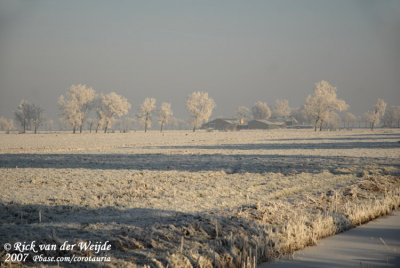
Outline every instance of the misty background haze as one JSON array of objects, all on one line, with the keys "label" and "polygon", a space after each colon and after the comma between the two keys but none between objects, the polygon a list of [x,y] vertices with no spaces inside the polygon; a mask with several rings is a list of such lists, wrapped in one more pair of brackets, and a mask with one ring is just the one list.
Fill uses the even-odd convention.
[{"label": "misty background haze", "polygon": [[252,107],[256,101],[263,101],[272,106],[276,99],[288,99],[290,107],[301,107],[317,81],[326,80],[337,88],[339,97],[350,105],[349,111],[358,115],[368,111],[378,98],[384,99],[389,106],[400,104],[400,1],[196,1],[8,1],[0,0],[0,115],[13,119],[15,111],[22,98],[44,107],[46,118],[55,120],[61,116],[56,101],[73,84],[86,84],[100,93],[115,91],[126,97],[132,105],[129,115],[138,112],[145,97],[157,98],[157,106],[165,101],[171,103],[174,116],[185,119],[189,117],[185,107],[186,99],[192,91],[207,91],[217,104],[212,117],[232,117],[239,106]]}]

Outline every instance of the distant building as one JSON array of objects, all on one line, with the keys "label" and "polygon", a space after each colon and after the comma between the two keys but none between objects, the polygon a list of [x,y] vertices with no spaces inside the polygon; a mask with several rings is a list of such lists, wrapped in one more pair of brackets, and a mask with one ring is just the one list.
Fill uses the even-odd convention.
[{"label": "distant building", "polygon": [[291,126],[295,126],[299,124],[297,120],[293,117],[288,118],[286,121],[285,119],[285,123],[287,127]]},{"label": "distant building", "polygon": [[225,119],[220,118],[213,120],[206,123],[201,126],[202,129],[209,129],[225,131],[232,131],[237,130],[237,128],[240,122],[238,120],[234,119]]},{"label": "distant building", "polygon": [[287,128],[296,129],[310,129],[315,128],[311,125],[305,124],[304,123],[300,124],[299,123],[294,117],[292,117],[285,121],[285,123]]},{"label": "distant building", "polygon": [[200,129],[216,130],[223,131],[233,131],[245,129],[269,129],[286,128],[286,122],[275,122],[264,120],[251,120],[246,124],[242,124],[245,123],[235,119],[228,119],[218,118],[203,124]]},{"label": "distant building", "polygon": [[248,122],[248,129],[273,129],[282,128],[286,128],[286,124],[283,122],[273,122],[265,120],[252,120]]}]

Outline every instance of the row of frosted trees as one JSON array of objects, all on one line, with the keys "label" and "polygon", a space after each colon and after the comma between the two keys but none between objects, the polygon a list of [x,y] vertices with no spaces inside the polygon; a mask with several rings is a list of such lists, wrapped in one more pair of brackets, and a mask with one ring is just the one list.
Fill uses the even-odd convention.
[{"label": "row of frosted trees", "polygon": [[[351,128],[357,120],[360,128],[362,121],[368,124],[372,129],[382,121],[385,127],[400,127],[400,106],[396,106],[386,109],[386,103],[380,98],[372,108],[360,118],[348,112],[343,114],[341,118],[337,112],[345,111],[348,107],[345,101],[337,98],[337,89],[324,80],[315,84],[313,93],[307,97],[304,105],[297,109],[291,109],[287,100],[277,100],[271,110],[266,102],[257,101],[251,109],[241,105],[236,111],[235,116],[242,123],[251,119],[258,119],[262,120],[273,119],[283,121],[291,121],[296,124],[312,124],[315,130],[326,128],[337,128],[341,119],[345,127]],[[81,84],[73,85],[57,100],[62,116],[61,120],[63,124],[69,126],[74,133],[83,131],[84,126],[88,126],[89,131],[103,129],[106,133],[114,123],[124,121],[127,125],[129,120],[134,121],[138,119],[146,131],[151,128],[153,117],[157,116],[161,132],[167,123],[178,120],[173,117],[173,112],[170,103],[165,102],[157,107],[155,98],[146,98],[134,118],[118,119],[128,114],[131,105],[126,98],[114,92],[107,94],[97,94],[93,88]],[[214,100],[205,92],[194,92],[187,97],[186,108],[190,115],[190,125],[194,131],[209,119],[215,106]],[[15,112],[15,119],[22,131],[32,130],[36,133],[38,128],[44,123],[43,108],[23,100]],[[0,130],[8,131],[14,128],[14,121],[0,117]],[[50,119],[46,124],[50,127],[54,124]],[[125,124],[126,131],[129,127]]]},{"label": "row of frosted trees", "polygon": [[106,95],[102,94],[98,95],[93,88],[88,87],[85,85],[78,84],[80,85],[72,85],[66,93],[65,96],[61,95],[58,100],[58,104],[62,115],[62,119],[64,123],[71,126],[74,134],[79,128],[79,132],[82,132],[84,125],[88,119],[89,115],[92,111],[96,114],[96,120],[95,124],[96,128],[96,132],[100,127],[104,127],[104,131],[107,132],[107,130],[111,125],[114,118],[127,114],[131,106],[125,97],[121,96],[114,92],[112,92]]},{"label": "row of frosted trees", "polygon": [[[85,85],[78,85],[72,85],[65,95],[60,96],[58,103],[63,117],[64,122],[72,127],[74,134],[78,128],[81,133],[84,125],[88,121],[90,125],[90,131],[94,124],[97,133],[99,128],[104,128],[105,134],[116,119],[128,114],[131,105],[125,97],[121,96],[114,92],[104,95],[102,94],[98,95],[93,88],[89,88]],[[193,127],[193,131],[203,123],[208,120],[215,105],[214,101],[210,98],[206,92],[193,92],[186,101],[187,109],[191,116],[191,123]],[[155,113],[158,117],[158,121],[160,125],[160,132],[172,117],[173,113],[170,103],[164,102],[157,110],[156,103],[156,99],[152,98],[146,98],[140,107],[140,111],[136,115],[144,127],[145,133],[151,127],[152,117]],[[96,117],[89,118],[90,113]]]},{"label": "row of frosted trees", "polygon": [[[314,92],[306,98],[306,102],[301,108],[294,110],[291,109],[287,100],[277,100],[272,111],[266,103],[262,102],[258,102],[250,109],[243,106],[239,107],[236,112],[236,116],[241,120],[248,120],[249,118],[258,119],[267,119],[271,118],[275,119],[286,120],[291,119],[292,122],[299,123],[311,123],[315,131],[319,128],[320,131],[324,128],[338,128],[340,117],[337,113],[348,109],[348,104],[337,97],[337,89],[331,85],[326,81],[323,80],[315,84]],[[342,117],[342,121],[347,128],[357,120],[369,123],[372,130],[377,125],[384,116],[386,107],[386,103],[379,98],[378,101],[369,112],[365,113],[360,119],[348,112]],[[396,121],[400,122],[400,106],[390,107],[391,122]],[[387,124],[388,120],[384,120],[385,126],[393,126],[393,123]]]}]

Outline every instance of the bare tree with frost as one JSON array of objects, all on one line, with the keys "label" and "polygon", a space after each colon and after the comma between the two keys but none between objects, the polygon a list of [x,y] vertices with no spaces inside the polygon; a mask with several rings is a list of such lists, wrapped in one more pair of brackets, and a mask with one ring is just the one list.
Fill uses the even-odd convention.
[{"label": "bare tree with frost", "polygon": [[28,128],[29,129],[30,129],[32,121],[33,113],[33,107],[31,103],[25,100],[22,100],[18,106],[18,107],[14,114],[15,114],[15,118],[17,123],[19,123],[22,128],[24,134]]},{"label": "bare tree with frost", "polygon": [[372,131],[373,127],[372,127],[374,120],[376,124],[376,120],[377,122],[376,115],[375,116],[373,112],[372,112],[370,111],[363,114],[363,120],[364,120],[366,124],[365,127],[367,127],[369,125]]},{"label": "bare tree with frost", "polygon": [[171,108],[171,104],[169,103],[163,102],[160,109],[158,121],[160,125],[160,132],[164,131],[163,130],[163,126],[168,123],[169,119],[173,116],[173,113]]},{"label": "bare tree with frost", "polygon": [[81,134],[82,133],[82,129],[88,114],[93,104],[95,97],[95,92],[93,88],[89,88],[85,85],[79,84],[77,85],[72,85],[66,93],[66,95],[60,95],[58,102],[59,106],[62,113],[64,122],[72,126],[73,130],[73,133],[75,133],[77,128],[79,128]]},{"label": "bare tree with frost", "polygon": [[44,111],[41,107],[34,104],[32,106],[32,122],[34,129],[34,133],[36,134],[39,127],[43,124],[45,119],[44,116]]},{"label": "bare tree with frost", "polygon": [[212,112],[215,107],[215,103],[213,99],[209,97],[207,92],[196,91],[191,94],[188,98],[186,103],[186,107],[191,116],[190,122],[193,127],[193,132],[205,122],[208,121],[209,117],[211,116]]},{"label": "bare tree with frost", "polygon": [[9,119],[9,120],[4,117],[0,117],[0,130],[5,131],[8,135],[13,128],[14,130],[14,121],[11,119]]},{"label": "bare tree with frost", "polygon": [[259,101],[255,103],[255,104],[252,108],[252,114],[254,119],[265,120],[269,119],[271,116],[271,111],[269,107],[266,103]]},{"label": "bare tree with frost", "polygon": [[98,95],[97,94],[93,102],[93,106],[92,107],[96,115],[96,117],[89,120],[89,124],[92,124],[92,127],[95,127],[95,133],[98,133],[98,130],[102,128],[104,124],[104,118],[103,113],[102,100],[104,95],[102,94]]},{"label": "bare tree with frost", "polygon": [[380,118],[384,116],[386,108],[386,104],[382,99],[378,99],[377,103],[373,106],[375,107],[365,115],[366,120],[370,123],[371,129],[372,131],[376,125],[379,124],[380,120]]},{"label": "bare tree with frost", "polygon": [[290,116],[291,112],[291,109],[289,105],[288,100],[284,99],[280,100],[279,99],[275,101],[274,108],[272,114],[273,117],[276,118],[286,119]]},{"label": "bare tree with frost", "polygon": [[324,123],[328,118],[330,113],[334,111],[342,111],[347,109],[348,107],[344,100],[338,99],[336,93],[337,88],[332,86],[326,81],[323,80],[315,84],[314,92],[313,95],[309,95],[306,100],[304,107],[308,114],[314,121],[314,128],[316,132],[318,124],[321,132]]},{"label": "bare tree with frost", "polygon": [[20,104],[15,112],[15,116],[16,120],[21,126],[23,130],[23,133],[25,133],[27,129],[31,129],[32,125],[34,127],[34,131],[35,135],[37,133],[37,129],[43,124],[44,120],[44,113],[43,115],[44,110],[39,106],[34,104],[29,103],[28,101],[22,100]]},{"label": "bare tree with frost", "polygon": [[154,111],[156,107],[156,99],[154,98],[146,98],[141,106],[140,112],[138,116],[140,119],[141,117],[141,122],[144,126],[145,133],[148,129],[151,128],[151,122],[152,124],[151,118],[152,114]]},{"label": "bare tree with frost", "polygon": [[65,96],[60,96],[59,101],[58,100],[59,107],[62,113],[62,117],[61,120],[63,124],[63,125],[67,126],[67,125],[72,127],[73,131],[73,133],[76,133],[76,130],[79,126],[81,120],[77,112],[78,110],[78,106],[75,102],[71,101],[66,101],[64,97]]},{"label": "bare tree with frost", "polygon": [[128,112],[131,107],[131,105],[126,98],[114,92],[109,93],[109,94],[101,96],[101,103],[100,103],[97,111],[99,118],[100,123],[104,128],[104,133],[107,133],[108,128],[110,128],[114,119],[117,117],[120,117],[128,113]]},{"label": "bare tree with frost", "polygon": [[243,124],[251,118],[251,113],[250,109],[245,106],[239,106],[236,111],[235,114],[236,118],[240,121],[240,124]]}]

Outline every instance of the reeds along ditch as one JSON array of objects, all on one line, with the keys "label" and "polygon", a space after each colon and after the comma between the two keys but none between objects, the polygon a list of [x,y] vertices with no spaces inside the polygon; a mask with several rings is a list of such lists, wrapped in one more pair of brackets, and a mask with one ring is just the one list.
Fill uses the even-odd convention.
[{"label": "reeds along ditch", "polygon": [[[255,267],[258,263],[269,261],[316,243],[320,239],[346,230],[369,221],[377,217],[388,214],[400,206],[400,177],[390,175],[366,175],[343,186],[334,186],[329,190],[310,192],[306,189],[298,193],[284,197],[264,199],[255,203],[251,201],[244,205],[230,209],[210,212],[188,213],[181,213],[166,222],[156,221],[144,226],[130,225],[101,224],[96,223],[85,225],[84,229],[77,231],[83,233],[85,237],[89,234],[101,235],[103,239],[110,240],[113,249],[111,266],[154,267]],[[45,228],[50,216],[57,216],[53,213],[72,215],[79,213],[79,208],[75,207],[75,212],[68,211],[68,207],[60,207],[55,211],[56,207],[37,207],[30,205],[23,207],[17,204],[9,204],[2,218],[18,223],[15,227],[31,234],[31,236],[23,236],[27,239],[38,240],[43,239],[44,229],[35,235],[30,231]],[[66,235],[53,226],[52,234],[46,237],[46,242],[61,244]],[[39,210],[42,217],[41,223],[38,218]],[[322,173],[318,175],[326,177],[327,173]]]},{"label": "reeds along ditch", "polygon": [[383,215],[389,214],[400,205],[400,177],[388,176],[367,176],[360,179],[357,183],[313,196],[305,194],[301,202],[294,202],[275,200],[262,204],[250,204],[241,207],[224,215],[207,214],[177,219],[177,223],[168,225],[156,224],[151,227],[151,231],[141,230],[141,233],[132,233],[128,236],[117,238],[113,241],[115,246],[121,250],[141,252],[141,256],[149,256],[150,250],[155,253],[154,258],[138,260],[137,265],[147,265],[154,267],[254,267],[259,263],[272,260],[314,244],[321,238],[339,233]]}]

